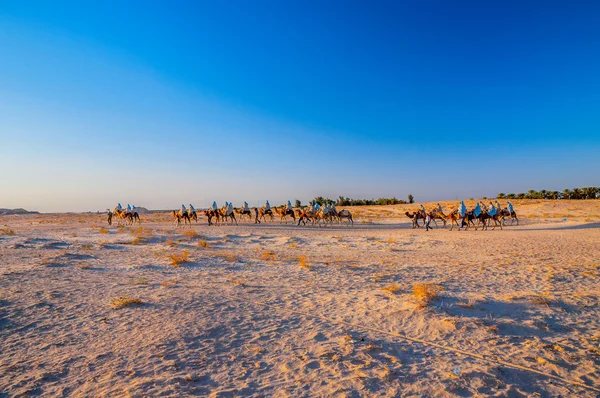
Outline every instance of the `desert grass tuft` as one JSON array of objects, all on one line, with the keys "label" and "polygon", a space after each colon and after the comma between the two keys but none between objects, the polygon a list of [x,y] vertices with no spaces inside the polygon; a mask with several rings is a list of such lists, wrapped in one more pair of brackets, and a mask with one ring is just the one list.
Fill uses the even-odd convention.
[{"label": "desert grass tuft", "polygon": [[0,229],[0,235],[13,236],[15,234],[14,230],[11,229],[7,227]]},{"label": "desert grass tuft", "polygon": [[183,250],[181,254],[175,254],[177,253],[170,254],[167,256],[170,261],[171,265],[175,267],[178,267],[185,263],[189,262],[189,259],[187,250]]},{"label": "desert grass tuft", "polygon": [[86,263],[80,263],[76,265],[78,269],[86,270],[90,268],[90,265]]},{"label": "desert grass tuft", "polygon": [[174,279],[167,279],[161,283],[161,287],[164,288],[169,288],[174,287],[176,286],[178,281]]},{"label": "desert grass tuft", "polygon": [[210,246],[207,242],[206,240],[199,240],[198,242],[198,246],[204,248],[210,248]]},{"label": "desert grass tuft", "polygon": [[104,227],[100,227],[99,230],[100,233],[103,234],[108,234],[109,232],[109,230]]},{"label": "desert grass tuft", "polygon": [[262,260],[267,261],[273,261],[275,258],[275,252],[270,250],[264,250],[261,256]]},{"label": "desert grass tuft", "polygon": [[400,286],[396,283],[394,283],[391,285],[383,288],[381,289],[391,294],[394,294],[400,290]]},{"label": "desert grass tuft", "polygon": [[138,245],[147,243],[147,239],[145,237],[141,236],[136,236],[131,243],[133,245]]},{"label": "desert grass tuft", "polygon": [[199,236],[198,235],[195,231],[190,230],[188,231],[183,232],[183,234],[191,239],[192,239]]},{"label": "desert grass tuft", "polygon": [[418,283],[413,286],[413,293],[415,297],[418,301],[421,307],[425,307],[429,305],[433,301],[439,298],[438,293],[444,289],[442,287],[433,283]]},{"label": "desert grass tuft", "polygon": [[232,252],[223,252],[218,255],[218,257],[220,257],[226,261],[231,262],[240,262],[240,259],[238,255]]},{"label": "desert grass tuft", "polygon": [[306,269],[310,271],[311,269],[311,265],[307,263],[307,257],[305,256],[299,256],[298,259],[298,263],[300,267]]},{"label": "desert grass tuft", "polygon": [[112,308],[117,309],[118,309],[129,306],[134,306],[143,304],[142,300],[125,295],[115,298],[111,300],[111,304]]}]

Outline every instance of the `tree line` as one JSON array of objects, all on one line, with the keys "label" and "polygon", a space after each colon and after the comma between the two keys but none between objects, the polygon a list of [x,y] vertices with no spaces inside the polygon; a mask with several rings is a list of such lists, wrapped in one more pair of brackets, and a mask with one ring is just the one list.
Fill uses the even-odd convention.
[{"label": "tree line", "polygon": [[589,199],[596,199],[600,198],[600,187],[587,187],[583,188],[565,189],[561,191],[539,190],[541,191],[530,190],[526,193],[511,193],[507,194],[503,193],[499,193],[497,196],[498,199],[574,199],[578,200]]},{"label": "tree line", "polygon": [[[392,205],[399,204],[414,203],[414,198],[412,194],[410,194],[407,201],[399,199],[395,197],[389,198],[367,199],[355,199],[343,196],[339,196],[338,199],[334,200],[330,198],[319,196],[309,202],[310,205],[315,205],[315,203],[340,206],[359,206],[382,205]],[[297,199],[294,206],[301,207],[301,202]]]}]

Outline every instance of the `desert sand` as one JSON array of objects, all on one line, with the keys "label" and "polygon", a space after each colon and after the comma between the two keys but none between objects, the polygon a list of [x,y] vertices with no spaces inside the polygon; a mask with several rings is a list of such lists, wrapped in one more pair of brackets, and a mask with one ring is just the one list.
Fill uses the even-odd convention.
[{"label": "desert sand", "polygon": [[[47,214],[0,216],[0,396],[316,396],[568,396],[597,397],[600,393],[600,201],[522,201],[513,201],[521,221],[520,225],[485,231],[413,230],[403,211],[418,209],[416,205],[353,207],[356,224],[319,228],[278,223],[207,226],[204,217],[190,227],[177,228],[167,213],[143,214],[140,226],[107,226],[104,214]],[[457,206],[455,202],[441,202],[445,208]]]}]

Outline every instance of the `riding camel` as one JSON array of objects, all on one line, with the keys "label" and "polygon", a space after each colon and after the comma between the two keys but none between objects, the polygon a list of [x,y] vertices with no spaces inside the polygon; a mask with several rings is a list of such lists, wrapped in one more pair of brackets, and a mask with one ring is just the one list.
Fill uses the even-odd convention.
[{"label": "riding camel", "polygon": [[458,210],[455,210],[445,216],[446,220],[450,220],[451,224],[450,232],[451,231],[453,230],[454,223],[460,230],[461,226],[458,222],[458,220],[461,220]]},{"label": "riding camel", "polygon": [[195,210],[192,210],[192,208],[188,208],[187,210],[187,214],[191,224],[191,220],[194,220],[197,224],[198,220],[197,214]]},{"label": "riding camel", "polygon": [[443,228],[447,227],[446,226],[446,217],[443,212],[442,212],[437,209],[433,209],[429,214],[429,215],[432,221],[433,220],[436,226],[438,225],[436,220],[441,220],[443,223]]},{"label": "riding camel", "polygon": [[509,212],[511,211],[507,208],[506,208],[499,211],[500,217],[502,220],[503,225],[506,225],[506,221],[505,218],[510,216],[511,220],[511,226],[516,220],[517,226],[519,225],[519,221],[517,215],[515,211]]},{"label": "riding camel", "polygon": [[218,225],[220,216],[218,212],[212,209],[208,209],[203,211],[204,214],[207,218],[209,227],[210,226],[216,224],[214,223],[213,223],[212,219],[215,218],[216,220],[216,222]]},{"label": "riding camel", "polygon": [[221,220],[225,221],[225,222],[229,219],[233,220],[237,226],[238,224],[233,209],[229,209],[228,207],[224,207],[218,210],[218,212]]},{"label": "riding camel", "polygon": [[190,218],[187,211],[183,213],[180,211],[177,212],[174,210],[171,211],[172,216],[176,219],[176,225],[177,227],[181,226],[181,222],[182,218],[184,221],[184,225],[188,223],[189,223],[191,228],[191,223]]},{"label": "riding camel", "polygon": [[276,212],[280,217],[280,223],[283,223],[284,219],[286,224],[287,224],[287,218],[286,218],[288,215],[292,217],[294,224],[296,220],[296,217],[293,210],[285,207],[283,206],[280,208],[276,206],[274,208]]},{"label": "riding camel", "polygon": [[258,216],[259,220],[262,218],[262,220],[266,222],[265,216],[269,215],[271,222],[273,222],[273,214],[272,209],[259,208],[258,210],[259,218]]},{"label": "riding camel", "polygon": [[247,216],[250,222],[252,219],[252,215],[250,209],[241,208],[237,208],[233,210],[239,215],[241,221]]}]

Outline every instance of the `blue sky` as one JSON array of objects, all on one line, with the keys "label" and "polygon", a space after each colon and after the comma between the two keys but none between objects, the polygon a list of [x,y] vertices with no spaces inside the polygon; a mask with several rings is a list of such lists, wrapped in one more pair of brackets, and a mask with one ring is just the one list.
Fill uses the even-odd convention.
[{"label": "blue sky", "polygon": [[475,197],[505,192],[599,186],[600,103],[600,2],[580,2],[316,1],[233,1],[226,2],[90,1],[5,1],[0,3],[0,207],[22,207],[44,211],[93,211],[115,206],[116,201],[154,208],[175,208],[182,203],[206,206],[214,200],[258,204],[267,199],[274,203],[317,196],[374,198],[382,196],[406,197],[410,193],[422,201]]}]

